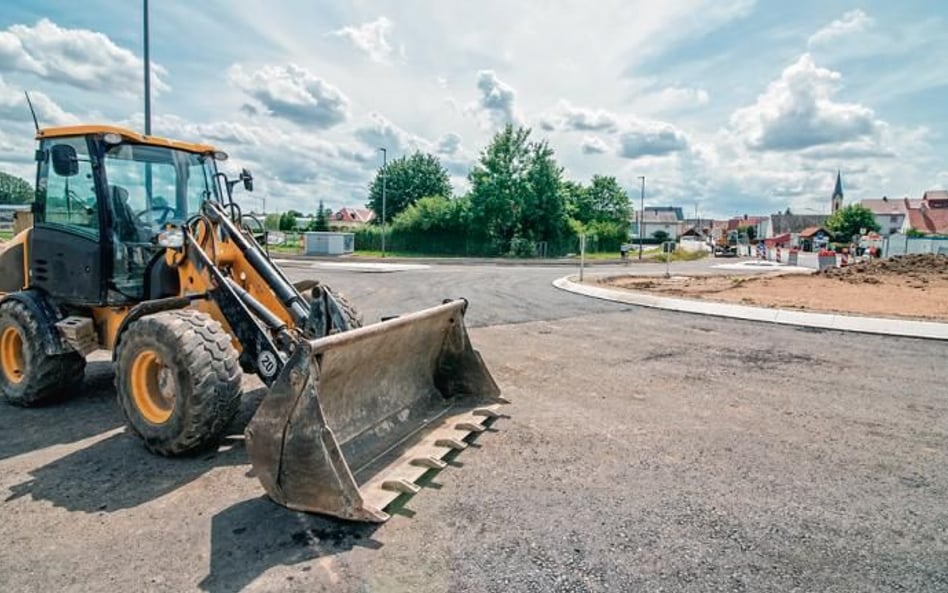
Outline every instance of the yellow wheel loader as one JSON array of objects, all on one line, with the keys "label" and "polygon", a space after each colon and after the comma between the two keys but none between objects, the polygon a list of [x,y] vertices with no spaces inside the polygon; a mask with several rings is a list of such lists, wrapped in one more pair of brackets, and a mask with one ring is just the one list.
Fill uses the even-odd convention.
[{"label": "yellow wheel loader", "polygon": [[112,350],[118,399],[129,429],[153,452],[172,457],[215,445],[239,408],[242,372],[256,374],[269,388],[245,431],[246,446],[255,474],[272,500],[289,508],[378,523],[389,518],[385,510],[399,495],[418,491],[416,480],[429,470],[444,468],[447,453],[466,447],[468,435],[484,431],[505,401],[478,353],[471,346],[464,323],[466,300],[445,301],[439,306],[362,327],[360,315],[341,296],[315,281],[293,285],[261,246],[263,225],[242,214],[231,193],[237,184],[252,192],[252,176],[245,169],[233,180],[216,168],[227,155],[211,146],[144,136],[123,128],[94,125],[39,129],[33,226],[15,236],[0,253],[0,391],[10,403],[28,407],[73,396],[79,388],[87,354],[96,349]]}]

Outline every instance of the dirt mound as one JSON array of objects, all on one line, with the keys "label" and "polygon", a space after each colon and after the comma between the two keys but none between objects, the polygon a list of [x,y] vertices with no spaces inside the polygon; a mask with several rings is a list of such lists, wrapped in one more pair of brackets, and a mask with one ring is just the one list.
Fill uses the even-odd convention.
[{"label": "dirt mound", "polygon": [[940,277],[948,278],[948,255],[930,254],[911,254],[883,259],[876,259],[860,262],[844,268],[831,268],[821,271],[821,275],[852,283],[879,283],[879,276],[898,275],[921,280]]}]

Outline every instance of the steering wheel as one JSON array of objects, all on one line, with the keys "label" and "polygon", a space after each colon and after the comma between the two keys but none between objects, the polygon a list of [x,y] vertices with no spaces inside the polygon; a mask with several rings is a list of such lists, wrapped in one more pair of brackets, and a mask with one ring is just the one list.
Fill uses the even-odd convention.
[{"label": "steering wheel", "polygon": [[142,220],[142,218],[145,214],[152,213],[162,213],[159,215],[155,215],[154,218],[155,218],[154,222],[159,225],[164,224],[171,216],[175,215],[176,211],[174,208],[164,205],[154,205],[150,208],[142,211],[135,215],[138,222],[143,224],[147,221]]}]

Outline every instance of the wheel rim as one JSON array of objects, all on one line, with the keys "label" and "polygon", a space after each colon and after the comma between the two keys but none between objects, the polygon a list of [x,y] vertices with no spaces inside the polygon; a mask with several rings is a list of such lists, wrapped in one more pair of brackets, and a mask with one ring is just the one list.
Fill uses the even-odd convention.
[{"label": "wheel rim", "polygon": [[6,327],[0,335],[0,367],[7,380],[12,383],[19,383],[24,379],[25,365],[23,346],[23,339],[21,334],[17,328],[13,327]]},{"label": "wheel rim", "polygon": [[175,398],[175,383],[172,370],[162,362],[157,353],[152,350],[146,350],[139,353],[134,360],[131,367],[131,388],[134,404],[145,420],[153,424],[162,424],[170,418],[174,410]]}]

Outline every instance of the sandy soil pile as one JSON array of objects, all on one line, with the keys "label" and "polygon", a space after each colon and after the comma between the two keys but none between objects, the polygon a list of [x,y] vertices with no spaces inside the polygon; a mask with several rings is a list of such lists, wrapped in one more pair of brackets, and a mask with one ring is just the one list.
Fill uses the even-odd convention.
[{"label": "sandy soil pile", "polygon": [[913,318],[948,321],[948,255],[907,255],[906,256],[860,263],[850,267],[833,269],[811,275],[718,276],[675,277],[671,278],[615,277],[602,279],[601,283],[620,288],[660,293],[666,296],[693,298],[769,307],[843,313],[882,317]]},{"label": "sandy soil pile", "polygon": [[935,278],[948,278],[948,255],[922,254],[911,254],[903,256],[861,262],[845,268],[830,268],[820,272],[821,275],[856,284],[877,284],[882,282],[881,276],[902,276],[911,281],[915,281],[924,284]]}]

